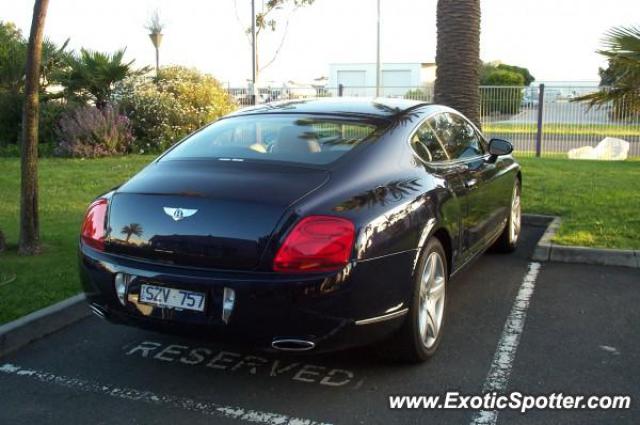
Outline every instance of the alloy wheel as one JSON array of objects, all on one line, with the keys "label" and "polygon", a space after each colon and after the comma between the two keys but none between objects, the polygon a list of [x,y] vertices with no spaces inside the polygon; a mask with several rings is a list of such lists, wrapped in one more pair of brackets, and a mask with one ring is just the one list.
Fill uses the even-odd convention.
[{"label": "alloy wheel", "polygon": [[521,206],[519,185],[514,186],[514,191],[512,201],[510,221],[509,225],[510,227],[509,232],[510,242],[514,245],[517,241],[520,233],[521,227]]},{"label": "alloy wheel", "polygon": [[419,299],[418,324],[423,345],[429,350],[434,345],[438,338],[442,327],[445,307],[445,288],[446,282],[444,262],[441,256],[438,252],[431,252],[426,260],[423,272],[421,277]]}]

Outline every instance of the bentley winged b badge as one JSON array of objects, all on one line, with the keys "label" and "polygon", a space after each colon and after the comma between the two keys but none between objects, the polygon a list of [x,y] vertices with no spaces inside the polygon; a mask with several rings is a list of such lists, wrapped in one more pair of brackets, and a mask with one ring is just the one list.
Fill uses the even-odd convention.
[{"label": "bentley winged b badge", "polygon": [[163,207],[165,213],[169,216],[175,221],[179,221],[185,218],[192,216],[199,211],[196,209],[188,209],[168,207]]}]

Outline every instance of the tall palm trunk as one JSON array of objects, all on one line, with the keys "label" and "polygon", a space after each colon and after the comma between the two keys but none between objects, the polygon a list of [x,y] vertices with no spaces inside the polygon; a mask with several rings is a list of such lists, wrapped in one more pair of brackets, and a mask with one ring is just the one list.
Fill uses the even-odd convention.
[{"label": "tall palm trunk", "polygon": [[437,9],[437,26],[436,77],[434,99],[436,103],[447,105],[460,111],[476,124],[480,125],[480,97],[479,90],[480,68],[481,64],[479,55],[480,27],[481,12],[480,5],[480,0],[438,0]]},{"label": "tall palm trunk", "polygon": [[25,255],[36,255],[40,250],[38,208],[38,188],[37,159],[39,100],[39,89],[40,67],[44,26],[48,4],[49,0],[35,0],[33,15],[27,54],[25,90],[25,99],[23,112],[21,158],[21,217],[19,246],[18,253]]}]

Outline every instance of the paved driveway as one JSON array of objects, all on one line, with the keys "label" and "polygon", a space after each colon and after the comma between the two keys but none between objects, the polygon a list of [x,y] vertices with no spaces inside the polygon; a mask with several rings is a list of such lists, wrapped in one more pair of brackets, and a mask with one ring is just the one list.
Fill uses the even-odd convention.
[{"label": "paved driveway", "polygon": [[200,340],[178,338],[110,324],[91,317],[0,360],[0,424],[203,424],[208,423],[310,424],[315,422],[340,424],[471,423],[479,417],[477,410],[390,410],[387,396],[394,394],[444,394],[447,390],[476,395],[492,385],[503,385],[504,390],[535,394],[554,392],[582,394],[631,394],[632,409],[611,411],[532,411],[525,415],[509,411],[486,415],[490,423],[590,423],[639,424],[640,374],[640,279],[636,269],[554,264],[543,264],[533,275],[529,256],[543,229],[524,228],[522,247],[513,255],[488,254],[451,282],[449,314],[445,338],[436,357],[422,365],[400,365],[389,362],[374,347],[325,356],[290,357],[255,352],[248,348],[223,346]]}]

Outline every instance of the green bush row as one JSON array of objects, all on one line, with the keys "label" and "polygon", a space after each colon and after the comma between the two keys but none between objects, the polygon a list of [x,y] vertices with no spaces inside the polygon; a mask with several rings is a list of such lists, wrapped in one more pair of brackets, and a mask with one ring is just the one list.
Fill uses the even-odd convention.
[{"label": "green bush row", "polygon": [[[109,110],[117,113],[112,117],[111,112],[101,114],[95,106],[77,101],[63,101],[53,100],[41,102],[39,132],[40,154],[82,157],[106,156],[130,152],[140,153],[149,152],[161,152],[190,133],[232,111],[237,107],[235,102],[214,77],[195,70],[177,66],[161,68],[160,77],[136,76],[127,78],[116,86],[108,106]],[[18,156],[22,105],[22,94],[0,96],[0,156]],[[129,121],[124,126],[117,116],[118,112]],[[122,141],[117,148],[113,148],[114,140]]]},{"label": "green bush row", "polygon": [[[200,127],[236,109],[235,102],[214,77],[195,70],[178,66],[163,67],[157,77],[150,77],[148,68],[134,69],[133,61],[125,62],[125,48],[109,53],[81,49],[78,53],[67,50],[68,41],[59,46],[46,39],[43,44],[40,78],[40,113],[39,136],[40,153],[79,157],[107,156],[132,152],[159,152]],[[12,23],[0,21],[0,155],[18,155],[22,118],[27,42],[21,31]]]}]

